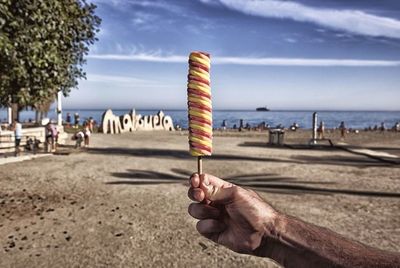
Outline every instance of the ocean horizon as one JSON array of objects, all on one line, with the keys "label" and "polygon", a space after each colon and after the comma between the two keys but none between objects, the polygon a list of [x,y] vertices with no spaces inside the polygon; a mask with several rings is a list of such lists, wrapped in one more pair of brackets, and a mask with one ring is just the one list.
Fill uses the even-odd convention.
[{"label": "ocean horizon", "polygon": [[[319,121],[324,121],[326,128],[337,128],[343,120],[347,128],[360,129],[364,129],[370,127],[381,126],[381,122],[385,124],[386,128],[391,128],[395,123],[400,121],[400,111],[379,111],[343,110],[274,110],[265,112],[246,109],[217,109],[213,111],[213,127],[217,128],[221,127],[223,120],[226,120],[227,126],[231,129],[235,124],[238,128],[241,118],[245,124],[249,124],[253,127],[258,125],[264,122],[272,127],[279,125],[288,127],[294,123],[299,124],[301,128],[309,129],[312,128],[312,116],[314,112],[318,113]],[[79,113],[81,122],[91,117],[100,124],[102,115],[107,109],[73,109],[69,108],[63,110],[63,119],[66,120],[66,114],[70,113],[73,121],[73,116],[75,112]],[[187,109],[161,109],[167,115],[171,116],[175,126],[178,125],[187,129]],[[35,118],[35,111],[24,110],[20,112],[20,121],[26,121]],[[152,115],[157,113],[160,109],[136,109],[136,114],[147,115]],[[112,109],[115,115],[123,115],[130,112],[131,109],[117,108],[119,109]],[[6,121],[7,113],[6,109],[0,109],[0,120]],[[48,114],[48,117],[53,120],[57,118],[55,110],[51,109]]]}]

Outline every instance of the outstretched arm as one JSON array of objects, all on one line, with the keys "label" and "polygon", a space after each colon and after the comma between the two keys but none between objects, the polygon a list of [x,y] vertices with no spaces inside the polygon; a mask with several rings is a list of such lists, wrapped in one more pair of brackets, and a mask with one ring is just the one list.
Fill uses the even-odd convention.
[{"label": "outstretched arm", "polygon": [[191,199],[200,203],[192,203],[189,207],[189,214],[198,219],[197,230],[204,236],[237,252],[271,258],[286,267],[400,267],[400,255],[375,249],[345,238],[325,228],[319,227],[281,213],[275,210],[253,191],[242,188],[207,174],[199,176],[195,173],[190,180],[191,187],[188,194]]},{"label": "outstretched arm", "polygon": [[255,253],[259,256],[268,257],[273,259],[286,267],[400,267],[400,255],[376,249],[348,239],[328,229],[317,226],[286,215],[280,214],[276,220],[275,229],[275,234],[265,236],[263,242]]}]

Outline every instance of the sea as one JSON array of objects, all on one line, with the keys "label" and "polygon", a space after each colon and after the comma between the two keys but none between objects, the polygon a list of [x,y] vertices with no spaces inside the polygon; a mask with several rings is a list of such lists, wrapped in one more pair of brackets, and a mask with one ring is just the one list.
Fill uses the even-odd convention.
[{"label": "sea", "polygon": [[[313,113],[317,112],[319,121],[324,121],[326,128],[337,128],[343,120],[347,128],[359,129],[363,129],[376,126],[380,127],[383,122],[386,128],[390,128],[394,126],[396,122],[400,122],[400,111],[293,111],[289,110],[269,111],[237,110],[213,110],[213,128],[220,128],[224,119],[226,121],[227,127],[232,128],[235,124],[238,128],[241,119],[245,125],[248,124],[253,127],[263,123],[267,124],[272,127],[280,125],[284,127],[290,127],[293,123],[297,123],[301,128],[309,129],[312,128],[312,121]],[[105,111],[104,109],[63,109],[63,118],[66,119],[66,113],[70,113],[73,121],[73,113],[79,113],[81,122],[86,119],[92,117],[96,122],[101,123],[102,115]],[[187,110],[163,110],[164,114],[171,116],[175,126],[178,125],[186,129],[188,124],[187,115]],[[35,113],[32,111],[20,111],[20,121],[24,122],[35,118]],[[136,114],[147,115],[155,115],[159,110],[136,110]],[[116,115],[123,115],[130,112],[128,109],[116,109],[112,111]],[[0,113],[0,120],[5,123],[8,112],[1,108]],[[56,112],[52,110],[47,114],[50,119],[56,120]]]}]

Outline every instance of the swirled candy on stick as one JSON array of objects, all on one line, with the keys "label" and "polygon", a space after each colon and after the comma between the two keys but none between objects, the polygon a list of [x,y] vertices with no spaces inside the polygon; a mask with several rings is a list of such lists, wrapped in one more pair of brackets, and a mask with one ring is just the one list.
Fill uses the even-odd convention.
[{"label": "swirled candy on stick", "polygon": [[189,137],[190,155],[198,157],[198,173],[202,174],[202,156],[210,156],[212,152],[212,108],[211,99],[210,76],[210,55],[203,52],[192,52],[189,57],[189,68],[187,92],[188,92],[188,108],[189,130]]}]

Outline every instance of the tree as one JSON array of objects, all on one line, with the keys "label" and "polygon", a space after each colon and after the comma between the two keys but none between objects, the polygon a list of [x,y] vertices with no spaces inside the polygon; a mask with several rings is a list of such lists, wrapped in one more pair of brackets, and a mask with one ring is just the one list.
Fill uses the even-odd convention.
[{"label": "tree", "polygon": [[54,100],[59,89],[66,97],[72,89],[77,87],[79,79],[86,78],[85,73],[82,67],[85,62],[84,56],[88,54],[89,48],[97,39],[96,34],[99,30],[101,19],[95,15],[96,6],[88,3],[84,0],[26,0],[22,1],[8,0],[0,0],[0,105],[4,106],[16,103],[19,110],[25,107],[37,107],[50,99]]}]

